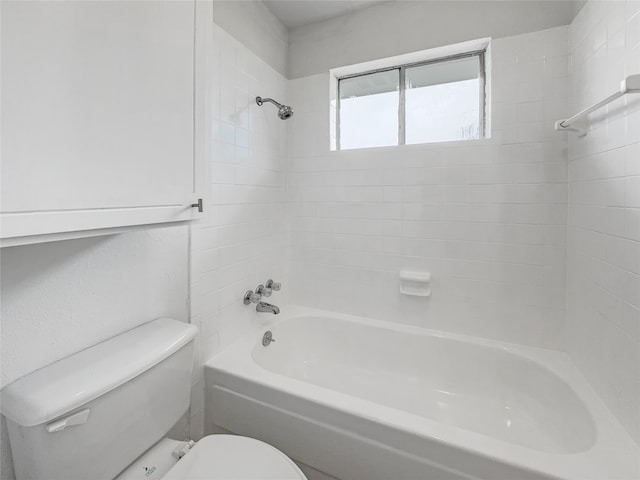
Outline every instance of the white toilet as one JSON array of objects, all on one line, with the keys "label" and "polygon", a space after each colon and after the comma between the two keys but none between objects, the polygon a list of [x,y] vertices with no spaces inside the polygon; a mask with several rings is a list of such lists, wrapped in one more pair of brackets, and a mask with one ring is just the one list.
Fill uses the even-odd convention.
[{"label": "white toilet", "polygon": [[232,435],[209,435],[193,445],[163,438],[189,408],[193,354],[193,339],[198,331],[194,326],[166,318],[150,322],[34,372],[2,389],[1,410],[6,417],[17,480],[109,480],[113,479],[170,480],[267,480],[304,480],[305,476],[291,459],[275,448],[258,440]]}]

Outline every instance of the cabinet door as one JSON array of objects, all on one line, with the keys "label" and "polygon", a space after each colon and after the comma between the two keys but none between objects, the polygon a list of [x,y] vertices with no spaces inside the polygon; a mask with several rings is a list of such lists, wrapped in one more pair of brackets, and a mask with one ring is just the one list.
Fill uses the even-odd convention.
[{"label": "cabinet door", "polygon": [[194,123],[194,1],[113,1],[2,1],[2,159],[1,202],[3,238],[191,219],[195,210],[190,207],[195,196]]}]

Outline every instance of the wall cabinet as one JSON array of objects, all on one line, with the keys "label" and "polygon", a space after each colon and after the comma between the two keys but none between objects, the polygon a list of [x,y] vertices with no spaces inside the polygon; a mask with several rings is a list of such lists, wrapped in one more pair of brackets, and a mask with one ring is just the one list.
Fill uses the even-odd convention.
[{"label": "wall cabinet", "polygon": [[1,204],[0,235],[3,246],[106,233],[139,226],[188,221],[198,216],[198,208],[191,208],[204,188],[199,182],[203,162],[201,150],[196,147],[202,127],[203,115],[197,104],[196,79],[198,50],[203,48],[196,31],[196,1],[138,1],[41,2],[3,1],[1,6],[2,90]]}]

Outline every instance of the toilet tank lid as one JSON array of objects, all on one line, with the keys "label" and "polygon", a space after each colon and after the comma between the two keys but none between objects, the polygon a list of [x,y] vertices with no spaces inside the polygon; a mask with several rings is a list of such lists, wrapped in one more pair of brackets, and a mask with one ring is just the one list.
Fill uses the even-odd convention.
[{"label": "toilet tank lid", "polygon": [[168,357],[193,340],[198,329],[193,325],[168,318],[160,318],[130,330],[33,372],[6,386],[1,392],[0,411],[8,418],[21,425],[29,427],[45,423],[69,412],[99,397],[123,384],[144,372]]}]

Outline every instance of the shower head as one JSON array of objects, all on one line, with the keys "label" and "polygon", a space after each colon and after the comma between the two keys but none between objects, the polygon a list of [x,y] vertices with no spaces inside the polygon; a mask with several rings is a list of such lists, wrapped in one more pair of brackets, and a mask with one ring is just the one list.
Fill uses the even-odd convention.
[{"label": "shower head", "polygon": [[293,111],[291,107],[289,106],[281,106],[278,111],[278,115],[280,119],[285,120],[293,116]]},{"label": "shower head", "polygon": [[281,120],[285,120],[293,116],[293,109],[289,106],[285,106],[274,100],[270,98],[263,98],[259,96],[255,98],[257,105],[262,106],[265,102],[269,102],[274,104],[278,109],[278,115]]}]

